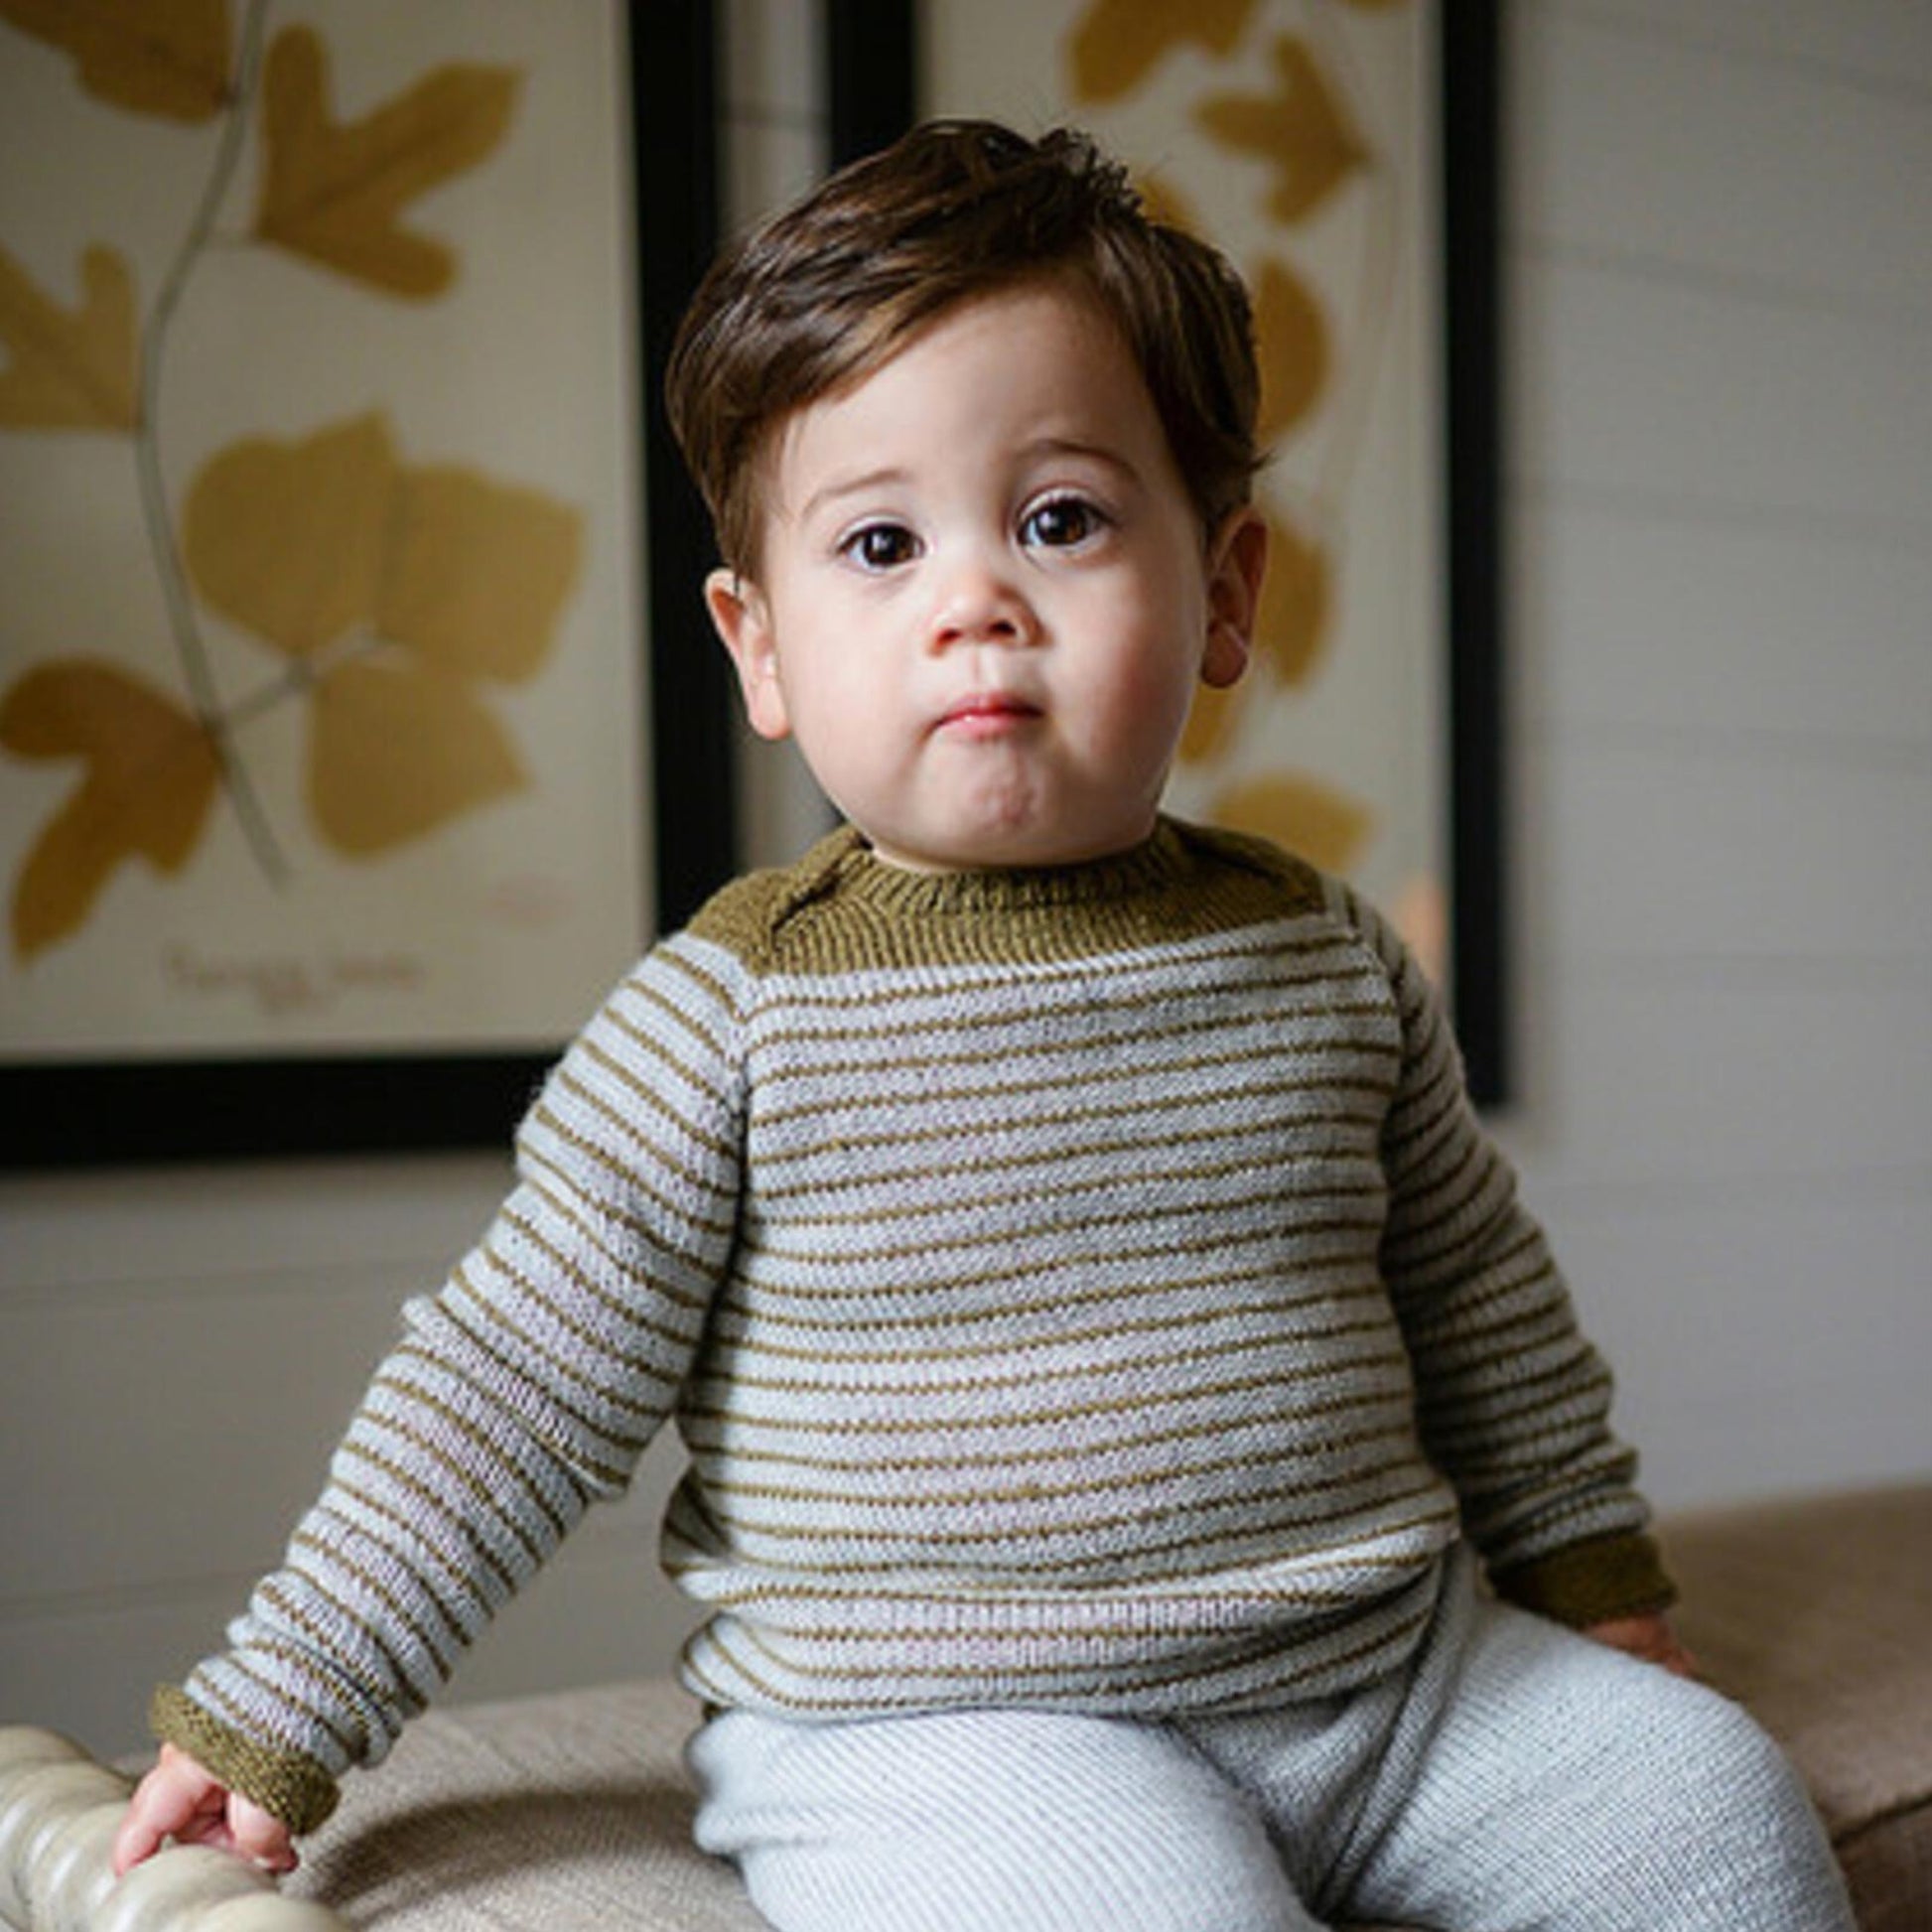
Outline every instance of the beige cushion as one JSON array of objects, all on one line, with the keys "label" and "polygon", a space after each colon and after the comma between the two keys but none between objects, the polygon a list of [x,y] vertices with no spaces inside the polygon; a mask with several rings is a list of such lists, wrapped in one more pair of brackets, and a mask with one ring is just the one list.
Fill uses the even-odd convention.
[{"label": "beige cushion", "polygon": [[[674,1685],[654,1681],[431,1714],[413,1726],[380,1772],[349,1779],[340,1813],[307,1847],[307,1864],[288,1889],[327,1900],[354,1925],[390,1932],[437,1932],[458,1927],[549,1932],[756,1932],[760,1925],[730,1869],[690,1847],[691,1800],[680,1749],[698,1714]],[[1713,1681],[1749,1704],[1791,1749],[1812,1784],[1850,1876],[1864,1932],[1929,1932],[1932,1902],[1932,1486],[1716,1513],[1666,1525],[1665,1544],[1686,1591],[1680,1626]]]},{"label": "beige cushion", "polygon": [[1786,1746],[1805,1774],[1839,1851],[1863,1932],[1932,1932],[1932,1484],[1711,1512],[1665,1525],[1666,1554],[1685,1593],[1678,1627],[1712,1683],[1744,1702]]},{"label": "beige cushion", "polygon": [[412,1725],[380,1770],[347,1779],[337,1816],[304,1847],[305,1867],[283,1887],[295,1895],[323,1898],[353,1925],[393,1932],[440,1932],[441,1928],[516,1928],[522,1932],[753,1932],[762,1927],[732,1868],[697,1852],[689,1840],[694,1803],[681,1766],[681,1743],[698,1722],[696,1708],[673,1683],[652,1681],[428,1714]]}]

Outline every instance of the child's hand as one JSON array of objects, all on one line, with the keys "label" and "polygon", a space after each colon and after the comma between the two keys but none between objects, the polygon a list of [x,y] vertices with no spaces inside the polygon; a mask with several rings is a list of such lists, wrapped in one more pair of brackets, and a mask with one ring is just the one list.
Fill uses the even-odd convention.
[{"label": "child's hand", "polygon": [[1698,1677],[1697,1665],[1691,1654],[1680,1644],[1667,1617],[1657,1612],[1602,1621],[1585,1628],[1583,1635],[1689,1679]]},{"label": "child's hand", "polygon": [[276,1874],[293,1870],[298,1863],[287,1827],[263,1809],[223,1786],[210,1772],[173,1745],[163,1744],[159,1761],[138,1786],[113,1843],[113,1866],[118,1877],[151,1856],[167,1838],[230,1852]]}]

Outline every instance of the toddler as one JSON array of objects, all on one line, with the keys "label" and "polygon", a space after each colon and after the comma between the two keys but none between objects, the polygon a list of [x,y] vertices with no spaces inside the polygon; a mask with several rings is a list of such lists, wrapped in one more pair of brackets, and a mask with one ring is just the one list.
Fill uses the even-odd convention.
[{"label": "toddler", "polygon": [[1122,173],[1077,135],[935,123],[838,176],[725,257],[695,297],[668,377],[678,435],[711,505],[723,560],[705,593],[759,734],[793,738],[846,823],[794,865],[739,880],[639,963],[569,1049],[520,1128],[515,1191],[438,1296],[412,1305],[309,1514],[217,1655],[155,1701],[163,1759],[137,1792],[117,1849],[123,1869],[172,1833],[286,1865],[351,1766],[376,1764],[498,1606],[672,1421],[690,1459],[663,1526],[663,1561],[705,1612],[681,1668],[707,1716],[691,1746],[701,1844],[738,1863],[761,1912],[783,1932],[1272,1932],[1371,1917],[1472,1932],[1848,1932],[1833,1857],[1792,1771],[1741,1712],[1689,1680],[1628,1451],[1607,1428],[1609,1382],[1503,1162],[1477,1129],[1438,1000],[1392,929],[1347,887],[1261,843],[1171,821],[1158,803],[1194,689],[1237,680],[1249,652],[1267,540],[1250,498],[1257,386],[1246,295],[1214,251],[1146,217]]}]

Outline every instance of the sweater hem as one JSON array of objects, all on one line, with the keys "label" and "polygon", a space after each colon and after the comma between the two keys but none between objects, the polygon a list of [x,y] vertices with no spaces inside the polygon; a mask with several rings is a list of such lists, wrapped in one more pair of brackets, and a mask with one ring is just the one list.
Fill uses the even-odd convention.
[{"label": "sweater hem", "polygon": [[1579,1629],[1600,1622],[1661,1611],[1677,1599],[1677,1590],[1666,1572],[1656,1540],[1642,1533],[1620,1533],[1592,1539],[1495,1574],[1491,1579],[1498,1595],[1515,1605]]},{"label": "sweater hem", "polygon": [[300,1751],[262,1743],[210,1715],[179,1687],[162,1686],[155,1692],[150,1709],[150,1725],[159,1741],[174,1744],[221,1782],[274,1816],[296,1836],[317,1830],[335,1810],[340,1794],[338,1780],[317,1760]]}]

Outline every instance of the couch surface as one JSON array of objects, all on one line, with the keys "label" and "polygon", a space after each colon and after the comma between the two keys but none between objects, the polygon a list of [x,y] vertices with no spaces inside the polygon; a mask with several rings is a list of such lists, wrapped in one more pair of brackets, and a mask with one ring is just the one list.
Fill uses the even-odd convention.
[{"label": "couch surface", "polygon": [[1932,1487],[1928,1484],[1726,1510],[1665,1525],[1666,1554],[1684,1592],[1678,1627],[1711,1683],[1744,1702],[1789,1750],[1806,1776],[1846,1870],[1863,1932],[1932,1932]]}]

